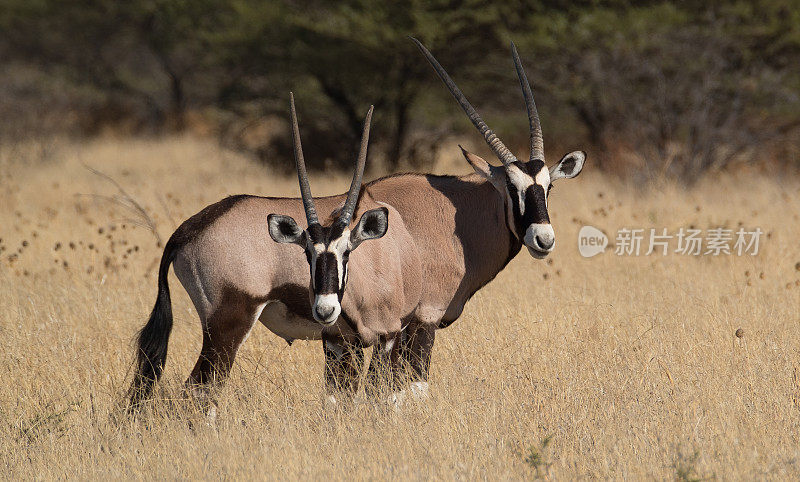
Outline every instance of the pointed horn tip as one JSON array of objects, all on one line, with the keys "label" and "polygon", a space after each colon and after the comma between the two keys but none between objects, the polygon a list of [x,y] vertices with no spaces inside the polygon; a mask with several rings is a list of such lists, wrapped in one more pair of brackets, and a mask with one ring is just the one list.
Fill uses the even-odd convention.
[{"label": "pointed horn tip", "polygon": [[424,53],[428,51],[427,49],[422,42],[415,38],[416,37],[409,36],[408,38],[415,43],[419,50],[423,52]]},{"label": "pointed horn tip", "polygon": [[512,57],[514,60],[515,64],[521,65],[522,62],[520,56],[516,47],[513,41],[511,43],[511,49]]}]

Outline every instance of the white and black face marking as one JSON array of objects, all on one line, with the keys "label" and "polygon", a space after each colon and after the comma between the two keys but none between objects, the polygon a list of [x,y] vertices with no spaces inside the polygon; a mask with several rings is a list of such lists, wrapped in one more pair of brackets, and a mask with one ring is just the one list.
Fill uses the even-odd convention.
[{"label": "white and black face marking", "polygon": [[532,256],[539,259],[546,257],[553,249],[555,241],[555,234],[550,221],[547,206],[547,197],[551,188],[550,173],[543,161],[539,160],[524,162],[516,161],[506,167],[506,193],[508,197],[508,211],[509,223],[515,236],[525,244]]},{"label": "white and black face marking", "polygon": [[558,163],[548,170],[543,161],[537,160],[526,162],[515,161],[501,167],[492,166],[484,160],[462,148],[463,154],[476,173],[488,180],[506,199],[506,213],[508,225],[513,234],[524,243],[533,257],[540,259],[546,257],[554,247],[555,236],[549,217],[547,201],[553,182],[558,179],[575,177],[581,172],[585,159],[585,152],[576,150],[564,156]]},{"label": "white and black face marking", "polygon": [[327,227],[313,223],[305,232],[299,228],[291,217],[272,214],[268,219],[270,235],[277,242],[298,244],[304,248],[310,271],[310,293],[313,297],[311,310],[315,320],[325,325],[334,324],[341,313],[341,303],[347,281],[349,254],[363,241],[382,237],[388,229],[388,210],[384,207],[365,212],[353,231],[338,221]]},{"label": "white and black face marking", "polygon": [[549,218],[547,200],[554,181],[563,178],[573,178],[581,172],[585,159],[585,152],[575,151],[566,155],[549,170],[541,159],[525,162],[516,161],[505,167],[506,179],[506,193],[508,197],[508,213],[509,223],[516,237],[524,243],[533,257],[540,259],[544,258],[553,250],[555,242],[555,234]]},{"label": "white and black face marking", "polygon": [[314,225],[308,229],[309,237],[306,248],[306,254],[310,270],[310,288],[313,295],[312,312],[316,320],[324,324],[330,324],[335,322],[341,312],[341,303],[347,278],[347,267],[351,250],[349,245],[350,231],[337,222],[329,227]]}]

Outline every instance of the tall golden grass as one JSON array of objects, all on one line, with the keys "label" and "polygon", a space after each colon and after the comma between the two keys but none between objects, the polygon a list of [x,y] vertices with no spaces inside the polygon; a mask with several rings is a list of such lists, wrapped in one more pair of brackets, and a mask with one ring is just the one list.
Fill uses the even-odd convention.
[{"label": "tall golden grass", "polygon": [[[163,240],[186,217],[229,193],[295,195],[296,183],[211,144],[185,137],[157,140],[111,140],[4,146],[0,151],[0,399],[0,468],[5,479],[118,478],[398,479],[657,478],[787,479],[800,477],[800,225],[800,183],[756,173],[710,178],[688,192],[673,184],[644,188],[592,174],[591,156],[582,177],[556,185],[549,208],[557,234],[557,248],[548,261],[536,261],[523,252],[497,278],[472,299],[459,322],[439,332],[433,356],[430,400],[395,410],[363,399],[350,409],[328,412],[323,409],[322,349],[318,343],[297,342],[290,347],[259,324],[241,350],[229,382],[221,392],[217,427],[206,426],[200,413],[168,401],[176,397],[199,352],[200,328],[192,304],[172,275],[175,321],[166,371],[153,413],[134,421],[119,415],[133,360],[132,338],[145,321],[156,295],[155,267],[162,248],[134,211],[104,197],[120,194],[111,182],[81,167],[83,163],[108,174],[150,214]],[[738,227],[766,230],[758,256],[615,256],[612,249],[590,260],[579,257],[576,232],[587,223],[613,234],[620,228]],[[312,176],[314,193],[344,192],[347,176]],[[449,150],[436,170],[460,174],[469,168]]]}]

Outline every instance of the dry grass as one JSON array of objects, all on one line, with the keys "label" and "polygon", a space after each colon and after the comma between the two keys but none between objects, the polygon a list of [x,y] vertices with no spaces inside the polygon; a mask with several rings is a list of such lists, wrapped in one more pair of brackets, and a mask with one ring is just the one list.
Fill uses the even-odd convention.
[{"label": "dry grass", "polygon": [[[550,208],[559,242],[550,262],[535,261],[523,253],[469,303],[462,319],[439,334],[434,352],[430,401],[395,412],[365,401],[350,410],[327,414],[322,409],[322,351],[318,343],[297,343],[291,347],[259,325],[244,346],[229,384],[223,389],[217,429],[199,423],[199,414],[162,402],[147,420],[135,423],[117,416],[132,359],[132,337],[143,324],[155,296],[155,264],[161,253],[151,232],[132,223],[130,210],[83,194],[116,195],[114,186],[81,167],[82,161],[111,175],[151,214],[164,239],[184,217],[230,193],[293,194],[297,186],[210,144],[185,138],[156,141],[121,141],[5,147],[0,154],[0,342],[3,374],[0,384],[0,466],[4,478],[357,478],[515,479],[541,477],[783,479],[800,477],[800,314],[799,194],[797,181],[731,177],[704,183],[688,194],[670,186],[645,193],[588,173],[555,187]],[[758,226],[771,233],[758,256],[620,258],[609,252],[592,259],[579,258],[575,239],[583,221],[614,233],[619,227]],[[191,303],[172,276],[176,320],[161,397],[175,397],[198,354],[199,325]],[[318,193],[345,190],[345,178],[325,184],[318,175],[311,182]],[[439,170],[464,173],[467,167],[453,159]]]}]

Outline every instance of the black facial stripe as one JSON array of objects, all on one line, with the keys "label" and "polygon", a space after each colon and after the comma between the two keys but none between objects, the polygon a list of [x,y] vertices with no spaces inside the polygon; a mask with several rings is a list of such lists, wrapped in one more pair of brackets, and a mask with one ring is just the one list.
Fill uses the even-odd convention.
[{"label": "black facial stripe", "polygon": [[318,295],[338,293],[339,289],[338,282],[338,268],[336,258],[334,254],[329,252],[324,252],[317,255],[316,264],[316,271],[312,274],[314,277],[314,292]]},{"label": "black facial stripe", "polygon": [[[525,214],[523,222],[525,229],[531,224],[546,224],[550,223],[546,202],[547,194],[544,186],[536,183],[528,187],[524,196],[525,202]],[[525,163],[526,172],[534,179],[545,167],[545,162],[539,159],[535,159]]]},{"label": "black facial stripe", "polygon": [[546,195],[543,186],[537,184],[533,184],[526,190],[525,197],[526,208],[523,221],[526,227],[532,224],[549,224],[550,222],[546,204]]},{"label": "black facial stripe", "polygon": [[514,185],[507,176],[506,180],[507,188],[510,195],[512,207],[512,212],[515,219],[522,217],[519,203],[519,198],[518,191]]},{"label": "black facial stripe", "polygon": [[337,239],[341,237],[343,233],[347,226],[337,221],[330,228],[327,239],[330,242]]},{"label": "black facial stripe", "polygon": [[520,207],[518,190],[507,176],[506,179],[507,189],[510,195],[514,227],[518,237],[523,235],[527,226],[523,226],[523,218]]},{"label": "black facial stripe", "polygon": [[311,240],[311,245],[319,243],[323,241],[325,237],[325,229],[320,225],[315,223],[308,227],[307,232]]},{"label": "black facial stripe", "polygon": [[349,253],[347,250],[342,256],[342,285],[337,292],[339,301],[341,302],[344,294],[344,291],[347,279],[346,278],[348,270],[347,269],[349,258]]},{"label": "black facial stripe", "polygon": [[[328,227],[324,227],[319,224],[310,225],[306,232],[310,241],[305,251],[311,272],[313,293],[317,295],[337,293],[340,303],[343,297],[349,251],[342,252],[342,271],[341,276],[342,286],[339,286],[340,274],[338,270],[338,265],[335,253],[327,251],[317,254],[313,246],[322,244],[327,249],[342,237],[347,226],[337,221]],[[312,258],[314,262],[312,268]]]},{"label": "black facial stripe", "polygon": [[545,165],[544,161],[537,159],[526,163],[526,167],[525,168],[531,177],[535,177],[541,170]]},{"label": "black facial stripe", "polygon": [[546,204],[546,194],[543,187],[538,184],[534,184],[528,187],[523,197],[525,204],[524,214],[522,214],[519,203],[519,195],[517,189],[511,182],[507,180],[507,186],[510,196],[515,229],[518,236],[523,236],[528,227],[532,224],[549,224],[550,222]]}]

